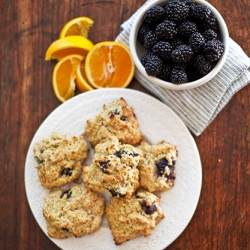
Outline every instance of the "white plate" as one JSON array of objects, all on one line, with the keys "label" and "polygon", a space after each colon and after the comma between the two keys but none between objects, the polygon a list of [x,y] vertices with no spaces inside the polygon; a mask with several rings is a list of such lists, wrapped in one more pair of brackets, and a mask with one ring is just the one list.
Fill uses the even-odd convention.
[{"label": "white plate", "polygon": [[[122,97],[126,100],[129,105],[134,107],[134,111],[143,132],[149,142],[153,143],[157,143],[163,140],[177,147],[178,152],[178,156],[176,164],[176,179],[175,186],[170,190],[161,193],[161,206],[165,215],[152,234],[147,237],[139,237],[126,242],[119,246],[115,245],[105,215],[100,229],[96,233],[79,238],[57,239],[49,238],[59,247],[66,250],[91,249],[107,249],[111,250],[116,249],[163,249],[173,242],[182,232],[188,224],[194,213],[200,196],[202,176],[201,165],[199,153],[194,140],[187,128],[174,112],[161,102],[150,96],[138,91],[127,89],[113,89],[109,88],[90,91],[75,97],[62,104],[49,115],[38,129],[31,142],[27,155],[25,169],[25,183],[27,196],[30,207],[39,225],[47,236],[46,224],[42,212],[42,207],[44,202],[44,198],[50,191],[41,186],[38,176],[33,151],[34,143],[49,135],[54,132],[68,133],[76,135],[82,134],[85,126],[86,120],[96,115],[101,111],[103,104],[107,104]],[[90,163],[92,153],[86,163]]]}]

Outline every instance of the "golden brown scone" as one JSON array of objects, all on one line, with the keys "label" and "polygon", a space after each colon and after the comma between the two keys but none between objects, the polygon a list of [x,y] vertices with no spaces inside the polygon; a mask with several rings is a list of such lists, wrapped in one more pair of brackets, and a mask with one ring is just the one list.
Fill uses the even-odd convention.
[{"label": "golden brown scone", "polygon": [[139,164],[140,178],[140,185],[151,192],[167,190],[171,188],[174,184],[176,174],[175,174],[174,170],[178,152],[177,153],[176,147],[169,144],[163,141],[155,145],[151,145],[144,141],[142,141],[138,147],[145,155],[143,162]]},{"label": "golden brown scone", "polygon": [[138,153],[135,148],[131,145],[127,144],[121,144],[116,136],[111,136],[101,140],[99,144],[97,144],[95,148],[95,152],[91,166],[83,165],[83,181],[87,187],[96,191],[105,193],[114,196],[125,198],[130,198],[133,194],[139,187],[139,172],[137,168],[138,164],[143,159],[143,154]]},{"label": "golden brown scone", "polygon": [[83,235],[90,234],[95,231],[97,231],[100,227],[104,210],[105,199],[101,195],[94,191],[88,189],[83,186],[75,186],[68,190],[64,191],[57,189],[49,193],[49,194],[45,199],[45,203],[43,207],[43,213],[45,217],[49,236],[55,238],[82,237]]},{"label": "golden brown scone", "polygon": [[116,244],[119,245],[128,240],[135,238],[139,236],[146,236],[150,235],[160,221],[164,216],[163,212],[159,205],[160,199],[153,194],[144,190],[139,189],[131,199],[120,199],[116,197],[112,197],[109,202],[106,208],[106,215]]},{"label": "golden brown scone", "polygon": [[123,143],[134,145],[140,142],[142,138],[142,134],[140,130],[140,127],[136,119],[133,108],[128,106],[126,102],[122,97],[120,99],[109,104],[103,106],[103,110],[95,117],[92,119],[87,120],[85,128],[85,135],[87,136],[90,143],[93,147],[103,138],[107,137],[111,135],[115,135]]},{"label": "golden brown scone", "polygon": [[34,156],[38,164],[37,168],[40,181],[43,186],[49,189],[61,186],[65,184],[73,181],[80,177],[82,170],[83,161],[87,158],[88,153],[89,149],[88,145],[83,136],[74,136],[66,134],[53,133],[53,134],[36,143],[34,147]]}]

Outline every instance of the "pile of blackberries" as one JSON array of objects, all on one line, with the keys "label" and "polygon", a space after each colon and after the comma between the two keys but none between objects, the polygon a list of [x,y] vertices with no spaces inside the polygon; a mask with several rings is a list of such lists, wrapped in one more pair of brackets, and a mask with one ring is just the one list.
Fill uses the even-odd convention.
[{"label": "pile of blackberries", "polygon": [[165,81],[169,81],[176,84],[180,84],[197,80],[209,73],[220,58],[224,51],[224,46],[218,38],[219,33],[219,29],[216,17],[212,13],[208,7],[203,5],[198,5],[192,0],[170,0],[165,6],[155,6],[146,11],[144,15],[143,20],[138,32],[138,41],[149,51],[141,57],[141,62],[144,67],[148,75],[156,77]]}]

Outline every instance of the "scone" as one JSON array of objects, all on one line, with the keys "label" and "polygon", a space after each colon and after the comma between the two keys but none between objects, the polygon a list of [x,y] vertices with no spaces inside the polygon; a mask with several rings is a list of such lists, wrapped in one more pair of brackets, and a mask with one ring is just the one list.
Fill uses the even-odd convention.
[{"label": "scone", "polygon": [[82,174],[83,178],[83,181],[87,187],[96,191],[123,198],[130,198],[133,194],[139,187],[139,172],[137,168],[138,164],[143,158],[143,154],[138,153],[135,148],[131,145],[127,144],[121,144],[116,136],[111,136],[101,140],[96,146],[93,160],[90,166],[84,165]]},{"label": "scone", "polygon": [[106,214],[112,233],[114,239],[116,244],[119,245],[128,240],[135,238],[139,236],[146,236],[150,235],[156,226],[164,216],[163,212],[159,205],[160,198],[151,193],[141,189],[139,189],[131,199],[120,199],[116,197],[112,197],[109,202],[106,208]]},{"label": "scone", "polygon": [[74,136],[65,134],[54,133],[41,141],[36,143],[34,147],[34,156],[38,164],[37,166],[39,178],[42,185],[47,188],[50,189],[54,187],[58,187],[75,180],[81,176],[83,162],[87,157],[89,149],[88,145],[83,136]]},{"label": "scone", "polygon": [[177,153],[176,147],[169,144],[163,141],[155,145],[151,145],[144,141],[142,141],[138,147],[145,155],[143,162],[139,164],[140,178],[140,182],[141,186],[151,192],[157,191],[161,191],[170,189],[174,184],[176,174],[175,174],[174,170],[178,152]]},{"label": "scone", "polygon": [[83,186],[74,186],[69,190],[63,191],[59,188],[55,190],[50,192],[48,196],[45,199],[45,203],[43,207],[43,213],[46,220],[48,235],[53,238],[56,238],[81,237],[84,235],[89,234],[96,231],[100,228],[101,223],[103,214],[105,209],[104,204],[105,204],[105,200],[102,195],[94,191],[88,189]]},{"label": "scone", "polygon": [[85,128],[85,135],[87,136],[90,143],[93,147],[103,138],[107,137],[111,135],[115,135],[123,143],[134,145],[140,142],[142,138],[142,134],[140,130],[140,127],[135,116],[133,108],[128,106],[126,102],[122,97],[120,99],[109,104],[103,106],[103,110],[97,116],[92,119],[87,120]]}]

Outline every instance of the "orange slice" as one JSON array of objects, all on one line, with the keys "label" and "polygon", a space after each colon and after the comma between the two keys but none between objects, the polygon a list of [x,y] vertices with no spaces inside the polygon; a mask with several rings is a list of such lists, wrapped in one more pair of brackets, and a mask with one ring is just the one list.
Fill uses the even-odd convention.
[{"label": "orange slice", "polygon": [[84,37],[78,36],[69,36],[62,38],[55,41],[50,45],[46,52],[45,59],[46,60],[57,59],[59,60],[64,57],[71,54],[76,54],[84,56],[86,56],[89,51],[93,48],[93,43],[88,39]]},{"label": "orange slice", "polygon": [[93,88],[90,84],[86,76],[85,71],[85,60],[83,60],[79,65],[76,71],[76,85],[78,89],[82,92],[89,91],[89,90],[93,90]]},{"label": "orange slice", "polygon": [[83,59],[83,56],[79,55],[70,55],[61,59],[55,66],[53,71],[52,82],[54,92],[57,98],[62,102],[64,102],[74,96],[75,92],[75,87],[76,71],[80,63]]},{"label": "orange slice", "polygon": [[79,17],[71,20],[65,24],[60,33],[59,39],[67,36],[74,36],[76,35],[81,36],[87,38],[88,36],[89,31],[94,22],[93,20],[87,17]]},{"label": "orange slice", "polygon": [[92,49],[87,55],[85,65],[85,69],[86,75],[91,85],[96,88],[115,87],[124,88],[128,86],[133,77],[135,69],[134,63],[130,54],[129,48],[125,45],[119,42],[109,41],[96,44]]}]

